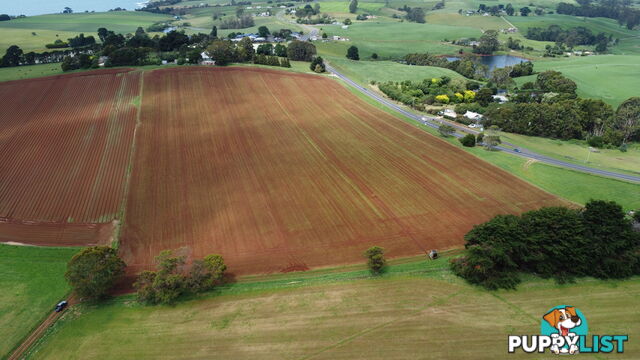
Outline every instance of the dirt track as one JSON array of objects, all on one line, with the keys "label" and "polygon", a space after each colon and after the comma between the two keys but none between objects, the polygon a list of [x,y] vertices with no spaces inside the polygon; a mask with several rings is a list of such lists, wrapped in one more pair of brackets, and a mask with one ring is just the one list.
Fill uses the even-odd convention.
[{"label": "dirt track", "polygon": [[31,346],[35,344],[49,327],[55,323],[70,307],[76,304],[76,300],[73,296],[68,299],[68,305],[66,309],[62,312],[58,312],[52,311],[47,317],[37,328],[32,331],[29,335],[11,354],[8,358],[8,360],[19,360],[24,356]]}]

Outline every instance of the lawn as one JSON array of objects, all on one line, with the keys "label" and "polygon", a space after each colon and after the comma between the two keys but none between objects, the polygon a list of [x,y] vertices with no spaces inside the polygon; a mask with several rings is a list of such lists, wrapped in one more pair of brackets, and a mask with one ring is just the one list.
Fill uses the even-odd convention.
[{"label": "lawn", "polygon": [[[640,209],[640,185],[613,179],[566,169],[536,162],[532,162],[503,152],[495,151],[487,151],[479,147],[471,148],[463,147],[456,138],[451,137],[446,139],[450,143],[473,154],[478,157],[501,168],[522,179],[551,193],[579,204],[584,204],[591,199],[601,199],[617,201],[626,210]],[[437,130],[420,124],[385,107],[345,85],[353,93],[364,101],[422,129],[434,135],[439,137]]]},{"label": "lawn", "polygon": [[[638,96],[638,79],[640,79],[640,56],[630,55],[597,55],[595,56],[556,58],[534,62],[534,69],[539,72],[549,70],[559,71],[577,83],[578,93],[581,97],[601,99],[615,107],[630,97]],[[516,82],[520,85],[528,81],[535,81],[535,75],[531,76],[516,78]]]},{"label": "lawn", "polygon": [[0,290],[0,353],[0,358],[7,356],[12,349],[54,308],[55,304],[69,292],[69,288],[63,277],[68,260],[77,252],[79,248],[48,248],[4,245],[0,243]]},{"label": "lawn", "polygon": [[[415,359],[421,358],[490,359],[503,358],[506,353],[506,339],[509,334],[538,334],[542,316],[549,308],[561,304],[577,306],[587,317],[591,334],[629,334],[631,341],[626,344],[625,353],[615,358],[638,358],[640,343],[634,340],[640,330],[640,312],[620,310],[631,308],[640,294],[640,278],[623,281],[601,281],[583,278],[574,284],[559,285],[552,281],[527,277],[517,291],[488,292],[468,285],[448,272],[446,257],[435,261],[422,260],[391,266],[386,274],[374,279],[363,270],[351,269],[346,272],[297,273],[228,285],[200,298],[186,301],[174,306],[145,307],[135,304],[131,296],[121,297],[99,306],[82,305],[71,310],[44,337],[30,354],[30,359],[57,359],[179,358],[190,359],[214,357],[228,359]],[[521,353],[510,357],[531,358]],[[589,359],[606,357],[581,356]]]},{"label": "lawn", "polygon": [[409,80],[417,82],[430,78],[447,76],[453,79],[463,77],[457,73],[451,70],[437,67],[423,66],[410,66],[390,61],[365,61],[367,60],[356,61],[350,60],[343,57],[331,57],[325,57],[329,63],[341,72],[352,79],[362,84],[366,84],[373,80],[380,82],[393,81],[402,81]]}]

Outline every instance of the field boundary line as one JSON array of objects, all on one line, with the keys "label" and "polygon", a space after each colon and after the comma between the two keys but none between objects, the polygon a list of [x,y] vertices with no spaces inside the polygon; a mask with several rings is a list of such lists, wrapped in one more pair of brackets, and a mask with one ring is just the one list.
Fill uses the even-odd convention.
[{"label": "field boundary line", "polygon": [[133,171],[134,161],[136,150],[136,142],[138,130],[141,124],[142,105],[144,93],[144,77],[146,72],[143,69],[140,74],[139,87],[139,102],[137,106],[136,121],[132,137],[131,148],[125,175],[123,197],[121,200],[120,208],[117,214],[118,221],[113,232],[112,245],[115,249],[119,249],[120,235],[124,223],[124,218],[126,214],[126,209],[127,207],[131,180]]},{"label": "field boundary line", "polygon": [[337,348],[350,342],[353,340],[397,322],[408,319],[420,313],[429,308],[440,304],[457,296],[465,291],[467,289],[463,289],[446,296],[436,299],[424,306],[408,314],[363,330],[347,337],[312,354],[300,358],[300,360],[304,360],[311,359],[327,351]]}]

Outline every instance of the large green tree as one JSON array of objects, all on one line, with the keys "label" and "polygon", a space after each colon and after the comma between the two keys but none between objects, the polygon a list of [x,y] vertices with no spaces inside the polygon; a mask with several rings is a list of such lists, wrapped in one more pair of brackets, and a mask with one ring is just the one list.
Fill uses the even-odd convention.
[{"label": "large green tree", "polygon": [[7,49],[5,54],[0,61],[0,67],[12,67],[20,65],[21,60],[23,55],[23,51],[20,47],[16,45],[12,45]]},{"label": "large green tree", "polygon": [[355,60],[359,60],[359,52],[357,47],[356,46],[352,46],[348,48],[346,56],[348,59]]},{"label": "large green tree", "polygon": [[85,248],[77,254],[69,261],[65,275],[66,279],[76,294],[83,298],[94,299],[102,299],[123,274],[126,266],[124,262],[118,255],[117,250],[110,247],[100,246]]},{"label": "large green tree", "polygon": [[380,274],[386,266],[386,260],[384,256],[384,249],[378,246],[373,246],[365,251],[364,256],[368,259],[367,265],[370,271],[374,274]]},{"label": "large green tree", "polygon": [[616,127],[622,132],[623,138],[623,143],[625,143],[631,138],[639,134],[640,128],[640,97],[633,97],[626,100],[621,104],[619,106],[616,112]]},{"label": "large green tree", "polygon": [[349,12],[352,13],[356,13],[358,5],[358,1],[356,0],[351,0],[349,4]]},{"label": "large green tree", "polygon": [[498,31],[494,30],[486,30],[479,40],[479,44],[473,49],[473,52],[481,54],[489,55],[498,50],[500,46],[498,39]]},{"label": "large green tree", "polygon": [[207,53],[214,59],[217,65],[226,65],[234,60],[234,49],[233,44],[229,41],[218,40],[214,40],[211,44],[207,49]]},{"label": "large green tree", "polygon": [[316,47],[311,43],[297,40],[293,40],[287,47],[287,56],[290,60],[297,61],[311,61],[316,53]]}]

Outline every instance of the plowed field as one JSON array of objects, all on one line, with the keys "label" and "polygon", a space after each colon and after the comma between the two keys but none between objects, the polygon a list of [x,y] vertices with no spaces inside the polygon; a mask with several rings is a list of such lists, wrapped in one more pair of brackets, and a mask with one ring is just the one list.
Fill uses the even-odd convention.
[{"label": "plowed field", "polygon": [[385,247],[390,256],[414,255],[433,248],[441,249],[462,245],[464,234],[473,226],[501,213],[518,213],[543,206],[563,204],[561,200],[447,143],[362,102],[335,81],[317,76],[241,68],[181,68],[146,72],[136,153],[127,203],[127,213],[120,246],[132,273],[150,266],[154,256],[163,249],[178,249],[194,258],[213,253],[221,253],[235,274],[299,270],[317,266],[362,261],[362,252],[373,244]]},{"label": "plowed field", "polygon": [[110,237],[111,222],[119,210],[124,193],[126,173],[130,158],[137,113],[134,99],[140,95],[140,73],[124,70],[94,72],[4,83],[0,83],[0,96],[3,100],[0,116],[0,219],[0,241],[13,241],[47,245],[83,245],[97,243]]}]

